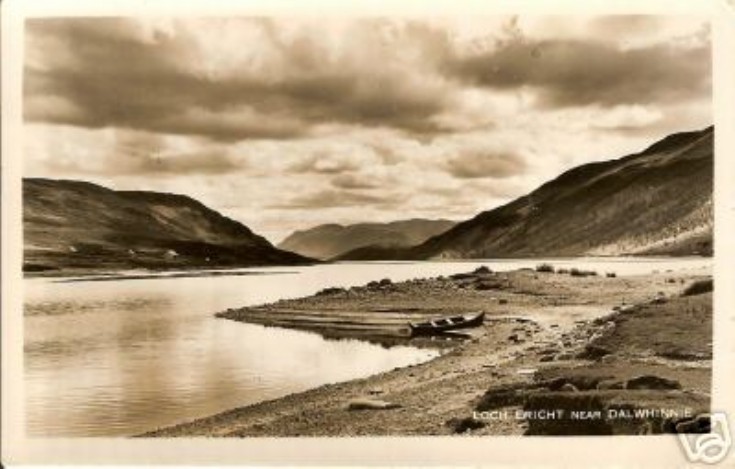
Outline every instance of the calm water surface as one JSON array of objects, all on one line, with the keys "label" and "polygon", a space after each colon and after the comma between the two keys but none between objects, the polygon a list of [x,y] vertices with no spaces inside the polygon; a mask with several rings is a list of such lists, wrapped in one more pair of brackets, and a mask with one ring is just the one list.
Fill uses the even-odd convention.
[{"label": "calm water surface", "polygon": [[[352,286],[387,277],[395,281],[469,271],[483,264],[498,270],[535,266],[541,260],[401,263],[348,263],[303,267],[237,269],[253,275],[181,278],[166,278],[169,274],[143,279],[119,279],[100,282],[70,282],[57,279],[25,279],[25,371],[27,431],[30,436],[111,436],[130,435],[244,405],[272,399],[328,383],[343,381],[429,360],[438,355],[438,351],[405,346],[386,348],[357,340],[329,341],[316,334],[216,319],[212,314],[225,309],[308,295],[328,286]],[[673,269],[707,272],[712,262],[708,259],[631,261],[627,259],[552,260],[556,266],[571,265],[630,275]]]}]

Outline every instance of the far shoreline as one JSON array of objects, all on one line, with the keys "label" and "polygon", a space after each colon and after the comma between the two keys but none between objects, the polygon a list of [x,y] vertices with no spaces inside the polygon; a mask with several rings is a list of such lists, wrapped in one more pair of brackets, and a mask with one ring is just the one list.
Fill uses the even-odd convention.
[{"label": "far shoreline", "polygon": [[667,256],[661,255],[623,255],[619,256],[612,255],[608,256],[588,256],[505,257],[483,258],[451,258],[416,260],[352,260],[322,261],[305,264],[264,264],[241,266],[185,266],[146,268],[142,267],[118,268],[113,269],[103,268],[53,268],[41,270],[21,270],[23,279],[47,278],[52,279],[67,279],[89,277],[97,277],[128,279],[127,275],[154,278],[169,273],[176,273],[189,274],[188,277],[205,276],[211,272],[215,272],[213,276],[239,271],[244,269],[287,268],[325,265],[382,264],[394,265],[424,263],[486,263],[490,265],[494,262],[578,262],[582,263],[598,261],[611,262],[630,262],[707,260],[714,261],[714,256],[710,255]]}]

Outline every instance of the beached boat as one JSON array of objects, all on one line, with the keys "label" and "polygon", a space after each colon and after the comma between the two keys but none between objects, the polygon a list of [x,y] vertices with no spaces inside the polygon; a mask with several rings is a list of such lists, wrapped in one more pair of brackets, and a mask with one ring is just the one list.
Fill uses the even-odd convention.
[{"label": "beached boat", "polygon": [[410,330],[413,336],[420,335],[430,335],[439,334],[460,329],[470,328],[479,326],[483,324],[485,312],[476,313],[439,318],[423,322],[409,323]]}]

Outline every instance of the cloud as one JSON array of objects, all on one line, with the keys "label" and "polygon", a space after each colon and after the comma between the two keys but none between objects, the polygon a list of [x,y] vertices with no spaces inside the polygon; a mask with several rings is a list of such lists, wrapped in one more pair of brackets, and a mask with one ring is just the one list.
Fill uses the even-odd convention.
[{"label": "cloud", "polygon": [[370,176],[361,174],[348,173],[346,174],[341,174],[332,179],[332,185],[338,188],[345,189],[372,189],[380,187],[380,183]]},{"label": "cloud", "polygon": [[243,171],[249,168],[249,160],[229,147],[214,144],[204,145],[187,137],[167,136],[148,132],[114,129],[108,129],[101,132],[64,125],[63,129],[36,124],[31,127],[36,138],[26,142],[26,156],[37,165],[42,164],[47,174],[62,174],[75,177],[98,176],[128,177],[133,176],[182,176],[195,175],[200,176],[221,175]]},{"label": "cloud", "polygon": [[522,174],[526,168],[526,163],[522,156],[511,152],[501,152],[482,150],[476,150],[472,151],[468,151],[447,160],[446,167],[448,172],[455,177],[463,179],[488,178],[502,179]]},{"label": "cloud", "polygon": [[[144,28],[142,23],[121,19],[38,19],[27,22],[27,42],[30,56],[25,69],[25,116],[28,121],[57,123],[96,128],[112,126],[177,134],[199,135],[222,141],[266,138],[283,139],[303,137],[319,125],[340,122],[360,126],[392,127],[411,132],[433,132],[441,129],[430,117],[441,112],[451,101],[451,87],[441,76],[423,72],[421,65],[385,53],[384,27],[382,22],[360,22],[351,27],[352,38],[336,42],[337,47],[322,39],[322,31],[316,24],[294,32],[273,25],[272,21],[249,19],[218,23],[214,20],[190,23],[172,21],[165,30]],[[219,44],[208,35],[220,27],[233,44]],[[399,49],[415,39],[409,29],[392,44]],[[240,49],[228,56],[226,47]]]},{"label": "cloud", "polygon": [[304,158],[299,159],[287,165],[287,171],[294,173],[339,174],[348,171],[359,169],[365,162],[359,157],[353,157],[349,155],[332,154],[323,150]]},{"label": "cloud", "polygon": [[452,58],[446,65],[449,72],[474,85],[501,90],[518,89],[529,87],[537,91],[540,105],[547,107],[565,107],[595,104],[605,106],[658,103],[702,98],[711,92],[709,48],[701,45],[685,48],[663,43],[636,49],[622,49],[613,43],[596,40],[546,40],[538,41],[521,38],[505,42],[496,48],[485,52]]},{"label": "cloud", "polygon": [[342,207],[387,206],[394,206],[400,203],[405,197],[401,195],[396,195],[384,194],[378,195],[352,191],[341,191],[326,189],[305,195],[294,197],[284,203],[271,205],[271,208],[286,209],[320,209]]},{"label": "cloud", "polygon": [[26,25],[24,101],[24,172],[25,176],[84,178],[117,188],[162,190],[185,193],[242,220],[256,231],[284,236],[289,231],[327,222],[353,222],[413,217],[465,219],[521,195],[572,166],[634,153],[667,134],[711,124],[709,37],[706,19],[684,16],[597,17],[558,15],[544,16],[403,19],[345,18],[101,18],[29,19]]}]

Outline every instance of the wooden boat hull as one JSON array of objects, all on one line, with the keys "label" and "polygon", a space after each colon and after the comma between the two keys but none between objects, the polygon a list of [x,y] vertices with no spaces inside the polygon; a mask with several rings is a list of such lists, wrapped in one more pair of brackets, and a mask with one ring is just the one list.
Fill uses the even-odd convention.
[{"label": "wooden boat hull", "polygon": [[483,325],[485,313],[470,314],[458,316],[453,316],[435,319],[430,321],[415,323],[409,323],[412,336],[429,335],[435,335],[457,330],[478,327]]}]

